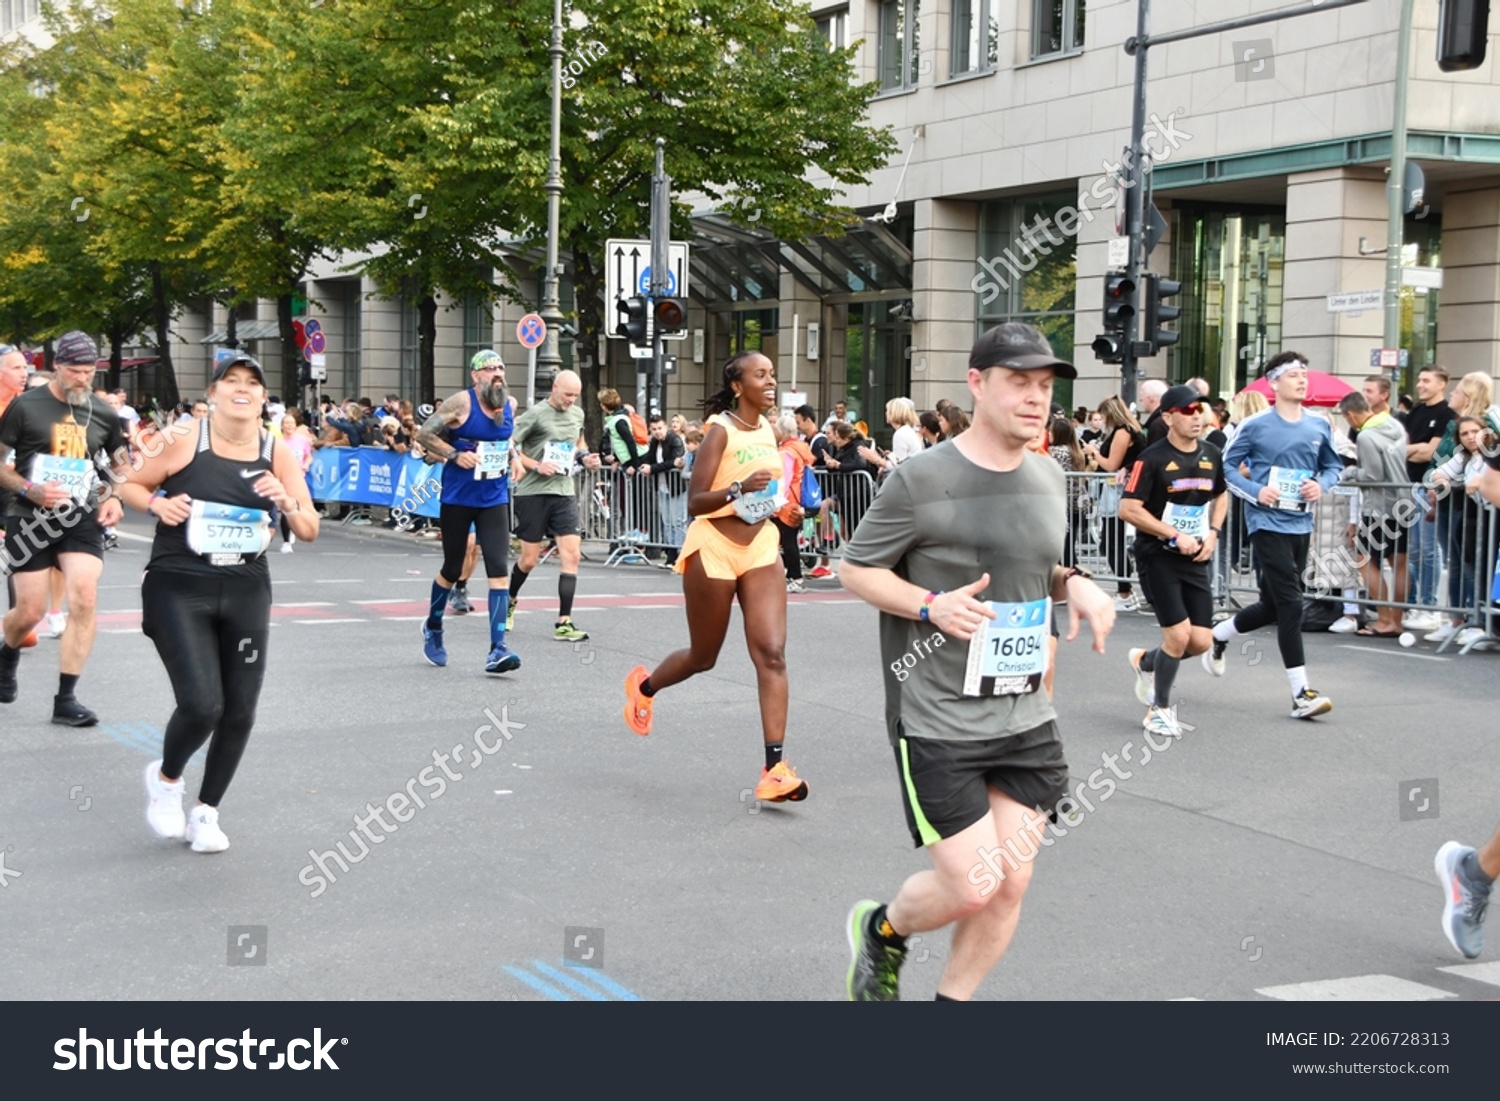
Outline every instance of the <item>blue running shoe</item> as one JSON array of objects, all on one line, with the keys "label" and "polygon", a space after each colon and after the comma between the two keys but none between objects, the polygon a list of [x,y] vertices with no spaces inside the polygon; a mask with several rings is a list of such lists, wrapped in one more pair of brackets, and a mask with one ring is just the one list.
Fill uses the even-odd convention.
[{"label": "blue running shoe", "polygon": [[429,629],[424,626],[423,631],[424,645],[423,650],[424,656],[429,663],[438,667],[446,667],[447,659],[447,654],[444,646],[442,629],[434,630]]},{"label": "blue running shoe", "polygon": [[1465,858],[1475,850],[1450,840],[1439,849],[1434,862],[1438,879],[1444,890],[1445,902],[1442,923],[1444,934],[1456,950],[1467,959],[1477,958],[1483,950],[1484,937],[1482,925],[1492,887],[1472,879],[1464,871]]},{"label": "blue running shoe", "polygon": [[492,649],[485,665],[485,672],[491,674],[497,674],[510,672],[520,668],[522,659],[502,645]]}]

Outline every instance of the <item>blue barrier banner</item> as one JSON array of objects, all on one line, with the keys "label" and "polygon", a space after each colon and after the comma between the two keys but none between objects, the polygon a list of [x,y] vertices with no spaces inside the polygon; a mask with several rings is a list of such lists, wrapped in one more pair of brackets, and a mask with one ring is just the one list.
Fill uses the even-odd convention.
[{"label": "blue barrier banner", "polygon": [[320,448],[314,451],[312,463],[307,475],[311,496],[317,501],[399,508],[409,513],[437,518],[441,488],[441,466],[427,464],[417,458],[380,449],[379,448]]}]

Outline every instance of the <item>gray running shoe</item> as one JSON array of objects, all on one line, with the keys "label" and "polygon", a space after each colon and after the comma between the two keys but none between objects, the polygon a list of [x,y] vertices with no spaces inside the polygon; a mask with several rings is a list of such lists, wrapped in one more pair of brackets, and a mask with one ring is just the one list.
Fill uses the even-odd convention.
[{"label": "gray running shoe", "polygon": [[1475,882],[1464,873],[1462,865],[1468,855],[1476,850],[1450,840],[1438,850],[1434,863],[1437,876],[1444,892],[1443,932],[1455,949],[1467,959],[1477,958],[1483,950],[1483,921],[1491,889],[1491,885]]}]

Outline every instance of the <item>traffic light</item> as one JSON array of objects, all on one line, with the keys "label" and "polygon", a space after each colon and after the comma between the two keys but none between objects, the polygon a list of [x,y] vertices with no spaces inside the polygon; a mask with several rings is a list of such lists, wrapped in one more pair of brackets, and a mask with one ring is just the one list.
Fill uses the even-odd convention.
[{"label": "traffic light", "polygon": [[1136,311],[1135,285],[1125,272],[1107,272],[1105,276],[1102,309],[1105,332],[1093,341],[1092,348],[1097,358],[1108,363],[1122,363],[1124,358],[1128,323]]},{"label": "traffic light", "polygon": [[1165,300],[1179,294],[1183,288],[1181,283],[1157,274],[1146,273],[1142,296],[1144,312],[1140,332],[1141,340],[1150,345],[1148,355],[1155,355],[1163,349],[1176,344],[1180,339],[1180,332],[1161,328],[1163,324],[1174,321],[1180,317],[1182,311],[1179,306],[1165,304]]},{"label": "traffic light", "polygon": [[617,334],[626,337],[632,345],[647,346],[651,343],[648,332],[648,300],[642,297],[631,297],[617,300],[617,307],[619,318],[616,329]]},{"label": "traffic light", "polygon": [[1441,0],[1437,38],[1437,59],[1440,69],[1445,72],[1463,71],[1476,68],[1483,64],[1486,57],[1489,9],[1489,0]]},{"label": "traffic light", "polygon": [[687,314],[687,303],[685,299],[673,298],[661,298],[654,302],[654,317],[656,331],[661,334],[676,333],[685,329]]}]

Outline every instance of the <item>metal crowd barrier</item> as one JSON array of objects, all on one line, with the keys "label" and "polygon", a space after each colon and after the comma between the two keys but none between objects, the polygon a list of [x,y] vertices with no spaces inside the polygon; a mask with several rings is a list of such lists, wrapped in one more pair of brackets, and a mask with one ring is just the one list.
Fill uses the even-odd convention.
[{"label": "metal crowd barrier", "polygon": [[[676,470],[650,475],[637,475],[618,468],[576,472],[577,495],[584,540],[608,544],[607,566],[646,562],[648,553],[680,548],[690,521],[686,508],[688,475]],[[814,564],[820,559],[840,557],[845,543],[872,502],[878,486],[868,473],[815,471],[825,502],[816,515],[806,515],[798,545],[804,557]]]},{"label": "metal crowd barrier", "polygon": [[[1500,562],[1500,513],[1457,483],[1449,490],[1406,483],[1367,483],[1343,482],[1311,507],[1314,520],[1304,584],[1308,601],[1325,601],[1364,609],[1394,605],[1436,614],[1445,622],[1457,619],[1486,633],[1463,644],[1462,653],[1500,638]],[[1117,517],[1122,488],[1114,474],[1067,472],[1069,529],[1064,552],[1065,564],[1078,564],[1090,570],[1101,585],[1140,589],[1131,549],[1137,532]],[[1259,594],[1257,570],[1244,519],[1245,503],[1231,492],[1224,532],[1211,563],[1216,603],[1225,612],[1256,602]],[[1383,562],[1381,595],[1365,592],[1362,571],[1372,559],[1354,535],[1364,525],[1371,543],[1394,553],[1398,534],[1406,534],[1407,578],[1412,577],[1414,550],[1430,537],[1437,560],[1418,570],[1417,585],[1431,588],[1435,602],[1423,604],[1421,589],[1408,583],[1405,601],[1394,601],[1394,560]],[[1455,636],[1442,643],[1440,650],[1457,645]]]}]

